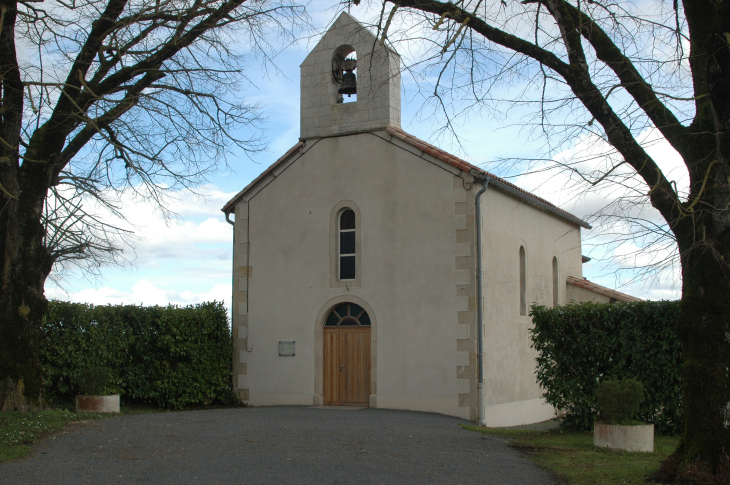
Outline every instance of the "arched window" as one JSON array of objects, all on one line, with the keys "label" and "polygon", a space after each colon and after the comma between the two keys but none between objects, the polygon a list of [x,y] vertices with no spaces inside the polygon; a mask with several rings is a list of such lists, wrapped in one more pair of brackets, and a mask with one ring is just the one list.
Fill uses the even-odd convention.
[{"label": "arched window", "polygon": [[355,213],[352,209],[347,209],[341,213],[339,223],[339,250],[338,254],[339,264],[339,280],[354,280],[356,277],[356,218]]},{"label": "arched window", "polygon": [[552,261],[552,271],[553,293],[553,307],[557,307],[559,299],[558,294],[559,285],[558,283],[559,279],[558,272],[558,262],[555,256]]},{"label": "arched window", "polygon": [[359,287],[362,274],[362,261],[361,250],[363,221],[361,213],[356,203],[350,200],[342,200],[333,205],[330,214],[329,234],[330,238],[329,253],[329,266],[330,288]]},{"label": "arched window", "polygon": [[325,322],[325,327],[371,326],[370,318],[365,310],[360,306],[354,303],[343,303],[332,309]]},{"label": "arched window", "polygon": [[520,292],[520,315],[527,315],[526,294],[526,259],[525,250],[522,245],[519,250],[519,270]]}]

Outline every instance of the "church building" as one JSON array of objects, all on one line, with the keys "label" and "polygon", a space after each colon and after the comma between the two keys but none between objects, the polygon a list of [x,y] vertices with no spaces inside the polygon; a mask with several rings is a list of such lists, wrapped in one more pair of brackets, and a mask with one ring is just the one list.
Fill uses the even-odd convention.
[{"label": "church building", "polygon": [[346,12],[342,13],[301,65],[301,137],[296,144],[224,206],[225,218],[234,225],[232,326],[234,339],[233,387],[243,401],[256,405],[310,405],[363,406],[433,412],[460,417],[489,426],[512,426],[554,418],[555,410],[545,403],[535,377],[535,352],[530,348],[528,307],[534,302],[550,306],[564,304],[571,300],[626,301],[634,299],[582,279],[581,228],[591,228],[586,222],[496,176],[401,130],[400,58]]}]

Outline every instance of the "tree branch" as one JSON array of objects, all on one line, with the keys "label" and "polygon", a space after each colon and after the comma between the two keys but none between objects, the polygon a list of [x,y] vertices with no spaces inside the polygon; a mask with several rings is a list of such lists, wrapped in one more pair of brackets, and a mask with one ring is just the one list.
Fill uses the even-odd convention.
[{"label": "tree branch", "polygon": [[[684,157],[692,147],[687,137],[688,131],[680,122],[669,108],[657,98],[657,94],[650,85],[644,79],[633,64],[615,44],[600,26],[595,23],[593,19],[577,8],[564,0],[549,0],[563,5],[573,18],[573,22],[581,26],[581,34],[592,46],[598,59],[605,63],[617,76],[625,90],[631,95],[668,142]],[[542,3],[548,0],[538,0]]]},{"label": "tree branch", "polygon": [[[515,36],[502,31],[488,24],[482,19],[478,17],[469,20],[468,27],[492,42],[527,56],[547,66],[561,76],[568,84],[575,95],[602,126],[610,142],[643,179],[650,188],[650,196],[653,204],[671,225],[676,222],[681,214],[678,207],[681,202],[677,194],[655,162],[634,138],[631,131],[614,111],[600,91],[592,81],[586,65],[585,55],[580,44],[580,35],[562,0],[546,0],[550,12],[560,28],[571,62],[567,65],[553,53]],[[471,14],[452,5],[432,0],[404,0],[399,2],[400,8],[410,8],[449,18],[457,22],[462,22]]]}]

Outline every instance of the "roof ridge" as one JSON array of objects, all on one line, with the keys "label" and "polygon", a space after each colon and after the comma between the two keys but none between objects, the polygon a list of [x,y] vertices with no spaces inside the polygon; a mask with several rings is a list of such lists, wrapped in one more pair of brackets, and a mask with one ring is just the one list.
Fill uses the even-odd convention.
[{"label": "roof ridge", "polygon": [[230,208],[237,203],[244,195],[247,192],[277,168],[282,163],[298,150],[305,145],[305,141],[299,141],[283,155],[278,159],[240,191],[228,202],[224,206],[221,210],[222,212],[226,213],[230,212]]},{"label": "roof ridge", "polygon": [[473,170],[488,176],[491,179],[542,204],[548,207],[550,211],[562,216],[586,228],[591,229],[590,225],[581,219],[558,207],[545,199],[534,194],[508,181],[462,159],[435,146],[412,135],[399,128],[391,127],[387,127],[386,132],[424,152],[461,170],[468,173]]},{"label": "roof ridge", "polygon": [[[588,223],[553,204],[548,201],[525,190],[508,181],[439,148],[408,133],[401,129],[390,126],[385,128],[386,132],[412,146],[466,173],[473,171],[486,175],[495,186],[540,208],[580,226],[590,229],[592,227]],[[223,212],[230,212],[232,206],[236,204],[246,193],[306,144],[306,140],[301,140],[290,149],[230,200],[222,209]],[[312,140],[318,140],[331,137],[319,137]],[[354,135],[348,134],[337,135],[333,137]],[[388,140],[381,137],[384,141]]]}]

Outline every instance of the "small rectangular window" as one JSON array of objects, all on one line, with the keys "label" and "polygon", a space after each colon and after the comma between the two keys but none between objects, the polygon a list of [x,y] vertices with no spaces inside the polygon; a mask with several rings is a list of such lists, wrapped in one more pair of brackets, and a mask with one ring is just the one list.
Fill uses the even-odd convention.
[{"label": "small rectangular window", "polygon": [[340,280],[355,279],[355,256],[341,256],[340,259]]}]

